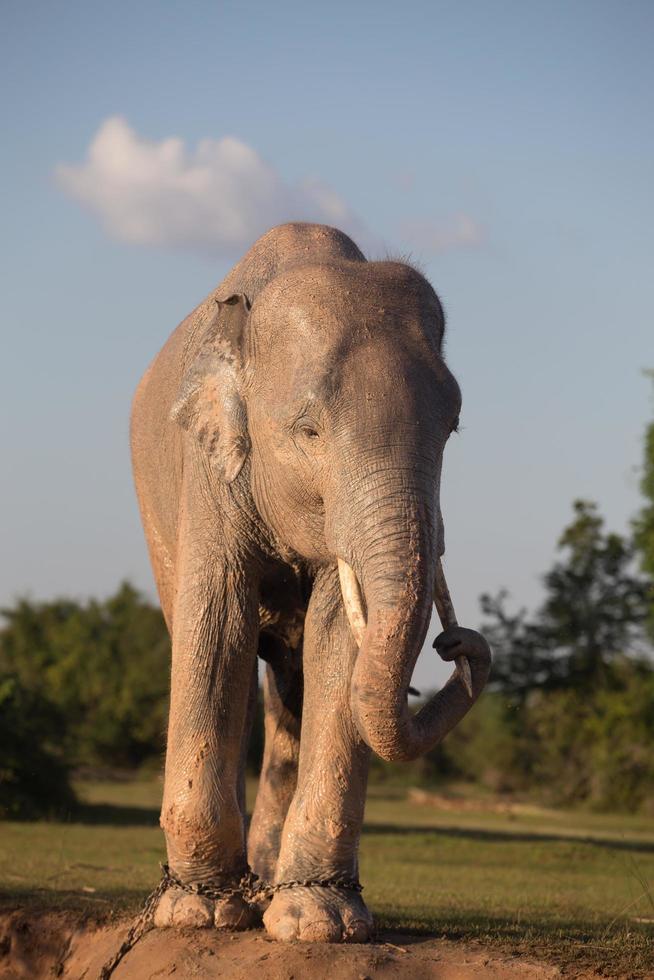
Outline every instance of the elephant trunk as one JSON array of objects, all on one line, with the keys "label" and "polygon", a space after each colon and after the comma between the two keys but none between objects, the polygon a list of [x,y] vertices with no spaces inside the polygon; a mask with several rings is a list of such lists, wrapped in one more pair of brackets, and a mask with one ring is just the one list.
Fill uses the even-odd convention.
[{"label": "elephant trunk", "polygon": [[389,552],[388,546],[378,555],[358,560],[363,588],[349,564],[339,559],[339,572],[344,602],[352,630],[360,649],[351,680],[351,707],[354,720],[361,737],[380,757],[388,761],[411,760],[431,750],[464,716],[482,691],[488,677],[489,665],[486,659],[460,657],[456,670],[446,685],[415,715],[409,710],[407,696],[414,667],[429,625],[434,594],[444,626],[456,625],[447,587],[429,535],[424,532],[424,522],[411,522],[414,533],[396,535]]}]

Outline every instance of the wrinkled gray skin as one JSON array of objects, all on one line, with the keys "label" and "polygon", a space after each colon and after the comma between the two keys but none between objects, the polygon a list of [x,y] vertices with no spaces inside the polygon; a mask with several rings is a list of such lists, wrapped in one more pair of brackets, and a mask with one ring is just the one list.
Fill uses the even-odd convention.
[{"label": "wrinkled gray skin", "polygon": [[[457,674],[415,717],[407,708],[407,688],[430,621],[436,561],[444,549],[439,494],[442,453],[460,410],[460,390],[442,359],[443,313],[435,292],[418,272],[399,262],[367,262],[351,240],[333,228],[289,223],[265,234],[212,294],[178,327],[139,383],[132,418],[133,464],[142,517],[163,611],[172,637],[172,681],[162,821],[171,868],[186,882],[237,882],[250,862],[257,874],[273,882],[339,875],[356,876],[370,749],[389,760],[414,758],[436,744],[464,715],[486,684],[490,657],[486,642],[474,631],[449,627],[437,640],[437,650],[446,661],[465,653],[472,668],[472,700]],[[371,917],[359,895],[344,889],[296,887],[276,893],[263,918],[269,934],[281,940],[363,941],[371,934]],[[254,913],[239,895],[213,902],[172,888],[160,899],[156,924],[245,928],[254,922]],[[247,844],[244,829],[244,761],[256,688],[256,654],[268,662],[265,685],[266,747],[260,786]],[[341,558],[354,570],[364,599],[367,626],[359,650],[346,618],[336,561]]]}]

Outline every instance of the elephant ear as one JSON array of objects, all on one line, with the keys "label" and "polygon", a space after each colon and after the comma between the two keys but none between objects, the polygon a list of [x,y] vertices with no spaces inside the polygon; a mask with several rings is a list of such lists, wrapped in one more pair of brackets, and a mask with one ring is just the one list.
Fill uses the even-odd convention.
[{"label": "elephant ear", "polygon": [[231,483],[240,472],[249,450],[249,441],[245,406],[239,392],[242,367],[243,336],[250,308],[248,298],[241,294],[236,294],[223,301],[216,301],[217,309],[195,358],[181,384],[177,399],[171,410],[171,418],[192,434],[209,457],[213,469],[224,482]]}]

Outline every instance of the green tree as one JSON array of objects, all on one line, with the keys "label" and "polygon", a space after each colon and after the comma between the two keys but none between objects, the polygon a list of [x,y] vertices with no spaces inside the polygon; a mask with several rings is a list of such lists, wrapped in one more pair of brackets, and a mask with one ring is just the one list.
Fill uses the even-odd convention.
[{"label": "green tree", "polygon": [[[544,577],[545,599],[533,618],[524,609],[512,616],[506,609],[507,593],[481,597],[487,621],[483,627],[494,649],[493,681],[495,706],[475,723],[463,724],[456,738],[463,741],[458,753],[466,771],[483,773],[486,784],[534,793],[547,802],[557,804],[585,803],[598,808],[626,809],[639,806],[654,796],[654,764],[650,747],[654,740],[654,673],[645,629],[651,602],[651,584],[635,570],[636,546],[624,537],[607,531],[594,503],[578,500],[574,505],[574,518],[558,539],[560,557]],[[484,755],[489,745],[495,746],[483,765]]]},{"label": "green tree", "polygon": [[613,665],[627,656],[642,656],[646,648],[644,627],[649,615],[651,592],[649,583],[634,570],[635,546],[620,535],[606,531],[595,504],[580,500],[574,503],[574,520],[563,532],[557,544],[563,556],[544,577],[545,600],[532,621],[523,610],[513,617],[506,610],[506,592],[496,597],[482,596],[482,608],[488,620],[483,627],[496,653],[493,677],[496,685],[522,699],[534,688],[572,688],[586,692],[610,678]]},{"label": "green tree", "polygon": [[122,583],[116,594],[103,602],[92,600],[84,604],[64,599],[42,604],[23,599],[12,609],[2,610],[6,625],[0,632],[0,670],[15,674],[22,687],[56,708],[59,728],[58,737],[67,758],[73,765],[135,766],[163,751],[169,679],[169,638],[161,612],[128,583]]},{"label": "green tree", "polygon": [[25,688],[14,674],[0,674],[0,818],[32,818],[64,814],[73,808],[75,800],[68,778],[68,769],[63,758],[63,748],[56,734],[62,731],[62,721],[53,705],[36,693]]},{"label": "green tree", "polygon": [[524,718],[524,738],[532,746],[530,784],[547,803],[558,805],[585,803],[597,809],[632,810],[654,799],[654,757],[650,748],[654,742],[654,671],[644,662],[626,660],[614,666],[611,684],[592,689],[585,697],[573,689],[534,693]]},{"label": "green tree", "polygon": [[501,590],[497,595],[483,594],[480,598],[482,612],[486,618],[481,628],[490,643],[493,653],[493,663],[491,677],[491,689],[495,688],[510,696],[515,704],[521,704],[532,689],[547,682],[551,669],[551,659],[545,632],[540,619],[530,620],[526,609],[522,608],[512,615],[507,609],[509,594],[507,590]]},{"label": "green tree", "polygon": [[[654,583],[654,420],[647,426],[644,439],[644,454],[640,488],[646,502],[634,522],[634,541],[640,557],[642,571],[649,577],[651,583]],[[649,632],[654,640],[654,589],[650,595]],[[654,371],[647,371],[646,373],[654,382]]]}]

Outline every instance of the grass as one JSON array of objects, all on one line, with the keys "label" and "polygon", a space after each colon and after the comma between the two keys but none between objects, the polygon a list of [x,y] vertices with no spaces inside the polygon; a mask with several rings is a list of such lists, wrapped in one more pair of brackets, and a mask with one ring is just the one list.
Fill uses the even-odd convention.
[{"label": "grass", "polygon": [[[648,818],[629,815],[604,815],[521,808],[510,814],[471,810],[445,811],[407,801],[403,790],[376,786],[370,791],[361,850],[361,873],[366,899],[382,928],[488,944],[566,964],[602,966],[611,975],[654,975],[654,827]],[[158,862],[164,859],[163,838],[157,824],[161,784],[156,782],[82,783],[77,790],[84,804],[67,823],[0,823],[0,905],[5,907],[66,908],[102,915],[135,910],[158,879]]]}]

